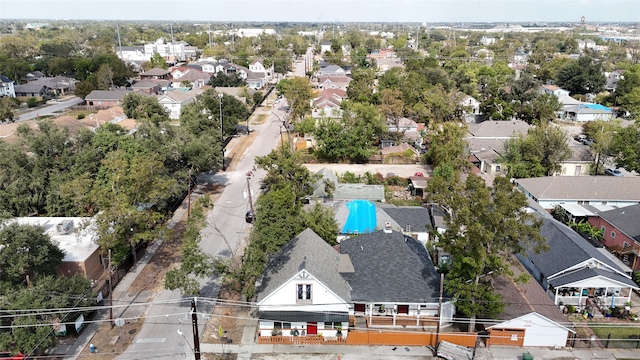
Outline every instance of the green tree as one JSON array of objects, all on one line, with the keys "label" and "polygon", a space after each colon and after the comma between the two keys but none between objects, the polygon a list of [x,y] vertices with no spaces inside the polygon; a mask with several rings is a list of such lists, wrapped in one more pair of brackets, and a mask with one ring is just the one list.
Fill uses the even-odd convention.
[{"label": "green tree", "polygon": [[10,98],[6,97],[8,98],[0,98],[0,122],[2,122],[6,121],[11,122],[15,121],[15,113],[13,109],[14,105]]},{"label": "green tree", "polygon": [[505,142],[505,150],[498,160],[506,165],[508,169],[510,177],[520,178],[546,176],[550,176],[560,172],[562,167],[561,163],[571,157],[572,153],[568,145],[568,135],[560,128],[550,125],[540,125],[529,130],[526,137],[519,136],[510,139]]},{"label": "green tree", "polygon": [[640,123],[636,122],[637,124],[620,129],[614,140],[615,142],[614,148],[616,156],[615,159],[617,167],[622,167],[629,171],[635,171],[640,173]]},{"label": "green tree", "polygon": [[599,93],[604,87],[606,80],[602,70],[602,63],[587,55],[583,55],[577,60],[570,61],[559,69],[557,75],[557,85],[569,91],[574,94]]},{"label": "green tree", "polygon": [[503,306],[500,295],[494,292],[490,278],[500,275],[512,275],[509,270],[510,254],[520,254],[532,248],[538,251],[544,249],[544,239],[539,235],[540,221],[535,215],[526,211],[527,200],[525,195],[514,189],[507,178],[499,176],[494,179],[492,187],[488,187],[483,179],[473,174],[468,174],[464,183],[457,174],[449,178],[435,176],[431,179],[427,190],[430,199],[446,209],[448,215],[446,219],[448,230],[439,237],[439,246],[452,255],[453,262],[445,277],[445,290],[456,298],[456,311],[470,318],[469,331],[475,331],[475,320],[477,316],[491,318],[501,313]]},{"label": "green tree", "polygon": [[373,69],[357,69],[352,72],[352,78],[347,89],[347,94],[349,99],[356,102],[369,103],[378,103],[374,98],[373,88],[375,79],[375,73]]},{"label": "green tree", "polygon": [[44,234],[41,227],[28,225],[22,225],[15,223],[11,223],[0,228],[0,245],[3,249],[0,252],[0,281],[7,282],[14,285],[25,284],[27,276],[32,280],[38,276],[55,275],[58,266],[64,257],[64,252],[55,244],[51,240],[48,235]]},{"label": "green tree", "polygon": [[150,59],[147,64],[148,69],[156,68],[167,69],[168,65],[164,58],[157,52],[154,52],[154,53]]},{"label": "green tree", "polygon": [[124,96],[122,103],[124,113],[129,117],[140,121],[147,120],[157,124],[168,121],[169,120],[168,111],[158,102],[157,98],[140,94],[141,93],[131,92]]},{"label": "green tree", "polygon": [[237,74],[227,75],[222,72],[218,72],[210,78],[209,83],[213,88],[220,87],[239,87],[246,86],[246,82]]},{"label": "green tree", "polygon": [[291,119],[291,123],[295,123],[303,119],[305,114],[309,113],[310,109],[310,101],[312,98],[312,91],[309,79],[302,77],[293,77],[295,78],[281,80],[277,85],[277,89],[286,98],[290,108],[290,113],[289,118]]},{"label": "green tree", "polygon": [[436,167],[447,163],[455,169],[465,169],[469,167],[467,156],[466,142],[464,140],[467,130],[466,126],[462,123],[450,122],[436,125],[430,132],[428,136],[428,149],[426,153],[426,161]]}]

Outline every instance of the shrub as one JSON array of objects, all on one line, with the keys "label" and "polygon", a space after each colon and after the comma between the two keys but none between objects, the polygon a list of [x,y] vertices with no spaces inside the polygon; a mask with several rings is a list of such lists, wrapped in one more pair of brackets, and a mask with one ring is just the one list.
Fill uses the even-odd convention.
[{"label": "shrub", "polygon": [[84,113],[80,113],[77,115],[77,119],[80,120],[84,118],[85,118],[86,115]]},{"label": "shrub", "polygon": [[31,97],[27,99],[27,104],[28,108],[32,108],[37,106],[38,104],[38,102],[36,98],[35,97]]},{"label": "shrub", "polygon": [[571,305],[567,305],[567,312],[570,314],[572,314],[576,312],[576,310],[575,306]]}]

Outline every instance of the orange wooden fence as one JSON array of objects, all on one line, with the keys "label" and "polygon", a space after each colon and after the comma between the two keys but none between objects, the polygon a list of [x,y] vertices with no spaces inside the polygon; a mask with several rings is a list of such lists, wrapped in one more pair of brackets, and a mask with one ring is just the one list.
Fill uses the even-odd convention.
[{"label": "orange wooden fence", "polygon": [[[346,339],[331,337],[307,336],[289,337],[291,336],[258,336],[258,344],[312,345],[329,344],[366,345],[383,345],[406,346],[436,346],[436,333],[412,332],[386,331],[358,331],[349,331]],[[447,341],[459,345],[469,347],[474,347],[476,343],[477,333],[441,333],[439,336],[439,341]]]}]

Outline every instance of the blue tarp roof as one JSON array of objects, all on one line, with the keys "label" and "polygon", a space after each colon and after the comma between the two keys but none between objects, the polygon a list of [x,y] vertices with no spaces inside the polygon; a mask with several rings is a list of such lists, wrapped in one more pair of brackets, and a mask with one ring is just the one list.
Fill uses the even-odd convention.
[{"label": "blue tarp roof", "polygon": [[591,109],[597,110],[608,111],[612,111],[612,109],[608,107],[604,106],[600,104],[581,104],[584,106]]},{"label": "blue tarp roof", "polygon": [[376,216],[376,207],[372,202],[365,200],[354,200],[346,203],[346,206],[349,210],[349,214],[341,233],[369,233],[375,231],[377,221]]}]

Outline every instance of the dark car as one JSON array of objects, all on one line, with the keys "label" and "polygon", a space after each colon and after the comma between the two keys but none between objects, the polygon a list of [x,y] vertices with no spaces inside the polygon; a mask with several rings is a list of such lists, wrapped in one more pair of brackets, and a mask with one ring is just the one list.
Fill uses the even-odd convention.
[{"label": "dark car", "polygon": [[612,176],[621,177],[623,176],[622,172],[620,170],[611,168],[606,168],[605,170],[605,174]]},{"label": "dark car", "polygon": [[255,220],[255,213],[254,215],[252,211],[247,211],[245,215],[245,221],[248,223],[253,223]]}]

